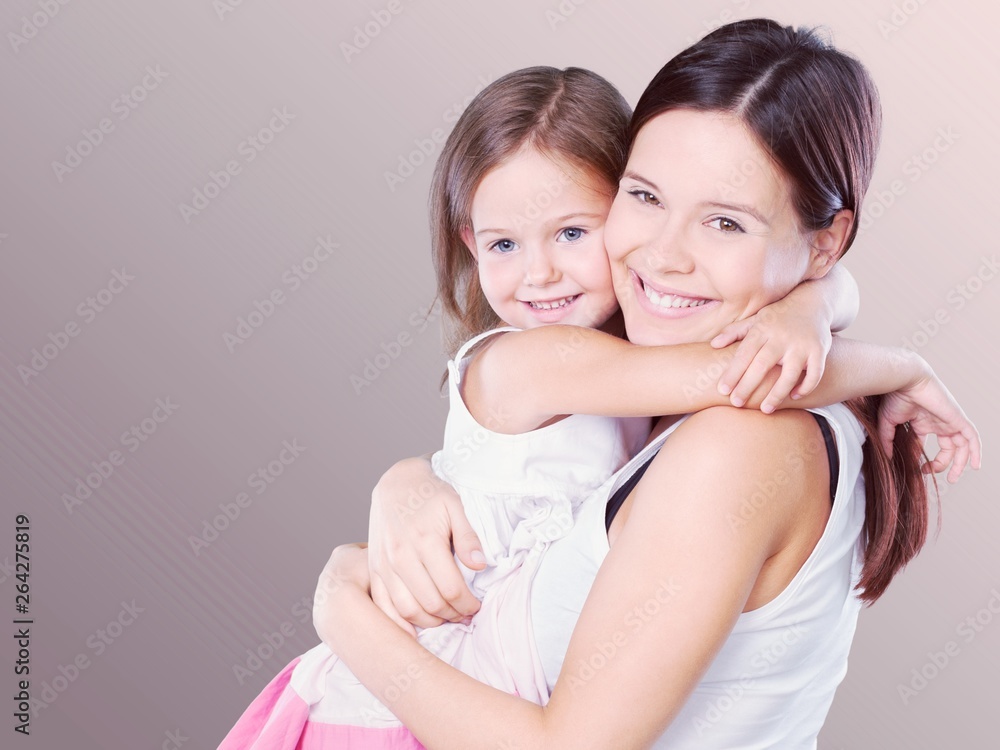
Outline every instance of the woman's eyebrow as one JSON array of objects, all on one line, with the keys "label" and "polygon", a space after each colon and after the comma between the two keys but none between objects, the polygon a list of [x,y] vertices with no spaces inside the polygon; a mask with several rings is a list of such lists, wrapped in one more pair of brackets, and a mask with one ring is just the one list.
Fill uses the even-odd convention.
[{"label": "woman's eyebrow", "polygon": [[706,202],[704,205],[708,207],[739,212],[747,214],[751,216],[770,229],[770,222],[765,218],[755,209],[745,204],[729,204],[713,202]]},{"label": "woman's eyebrow", "polygon": [[661,192],[657,185],[650,180],[631,170],[627,170],[623,175],[623,178],[629,178],[643,183],[650,187],[658,193]]}]

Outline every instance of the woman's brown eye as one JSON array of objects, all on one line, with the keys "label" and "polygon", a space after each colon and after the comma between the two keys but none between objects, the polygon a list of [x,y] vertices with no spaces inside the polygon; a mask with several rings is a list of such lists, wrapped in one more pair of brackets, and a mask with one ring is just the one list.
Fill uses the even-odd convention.
[{"label": "woman's brown eye", "polygon": [[655,195],[648,192],[644,192],[644,202],[654,205],[658,204],[659,202]]},{"label": "woman's brown eye", "polygon": [[723,218],[719,218],[720,226],[720,230],[728,232],[734,232],[739,230],[739,226],[736,222],[731,219]]}]

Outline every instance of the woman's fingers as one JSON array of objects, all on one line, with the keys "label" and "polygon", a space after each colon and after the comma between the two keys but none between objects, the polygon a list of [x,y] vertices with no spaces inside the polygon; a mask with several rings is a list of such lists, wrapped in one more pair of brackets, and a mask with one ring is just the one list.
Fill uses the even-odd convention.
[{"label": "woman's fingers", "polygon": [[893,454],[893,444],[897,423],[890,419],[884,411],[879,414],[878,423],[878,438],[887,456],[891,458]]},{"label": "woman's fingers", "polygon": [[955,459],[953,463],[951,472],[949,474],[949,481],[953,482],[957,482],[964,472],[969,460],[969,448],[967,443],[963,442],[958,445]]},{"label": "woman's fingers", "polygon": [[931,462],[932,469],[934,473],[941,473],[950,465],[956,449],[948,436],[938,436],[939,451]]},{"label": "woman's fingers", "polygon": [[384,576],[383,581],[394,606],[402,618],[416,626],[424,628],[434,627],[441,624],[444,620],[431,614],[425,609],[412,592],[412,587],[394,574]]},{"label": "woman's fingers", "polygon": [[425,608],[429,613],[450,621],[457,621],[474,614],[479,610],[481,604],[468,587],[462,574],[454,558],[448,551],[435,547],[424,552],[423,562],[427,573],[441,600],[441,607],[432,609]]},{"label": "woman's fingers", "polygon": [[413,625],[403,618],[394,605],[386,587],[380,576],[373,574],[371,580],[371,595],[375,604],[406,632],[415,638],[417,634]]},{"label": "woman's fingers", "polygon": [[973,469],[979,470],[981,466],[981,440],[979,434],[973,424],[969,423],[962,429],[962,434],[969,443],[971,456],[971,465]]},{"label": "woman's fingers", "polygon": [[[458,612],[445,598],[435,578],[426,565],[426,561],[434,556],[427,550],[420,552],[421,557],[408,566],[402,567],[394,565],[398,578],[409,590],[422,611],[438,620],[447,620],[454,621],[462,619],[465,615]],[[440,571],[440,562],[435,567],[435,571]],[[449,594],[453,593],[449,585],[447,589]],[[452,558],[451,565],[456,567]]]}]

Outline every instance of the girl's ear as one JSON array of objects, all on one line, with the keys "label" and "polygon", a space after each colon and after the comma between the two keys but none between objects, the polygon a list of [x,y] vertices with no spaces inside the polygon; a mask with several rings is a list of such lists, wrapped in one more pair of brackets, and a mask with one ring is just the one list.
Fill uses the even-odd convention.
[{"label": "girl's ear", "polygon": [[472,230],[471,226],[465,226],[461,232],[461,239],[470,252],[474,260],[478,263],[478,250]]},{"label": "girl's ear", "polygon": [[853,223],[854,213],[848,209],[841,209],[834,217],[829,227],[816,231],[813,236],[812,241],[809,272],[805,278],[812,279],[821,278],[827,274],[841,256]]}]

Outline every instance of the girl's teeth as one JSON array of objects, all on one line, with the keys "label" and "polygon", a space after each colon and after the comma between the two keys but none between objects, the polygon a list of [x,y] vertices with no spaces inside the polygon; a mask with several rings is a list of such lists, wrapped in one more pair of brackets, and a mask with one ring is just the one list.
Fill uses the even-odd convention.
[{"label": "girl's teeth", "polygon": [[543,310],[557,309],[566,306],[575,300],[578,295],[575,295],[551,302],[529,302],[532,308]]},{"label": "girl's teeth", "polygon": [[695,307],[704,305],[708,300],[704,299],[696,299],[667,294],[662,295],[644,284],[643,287],[647,297],[653,304],[663,308],[672,308]]}]

